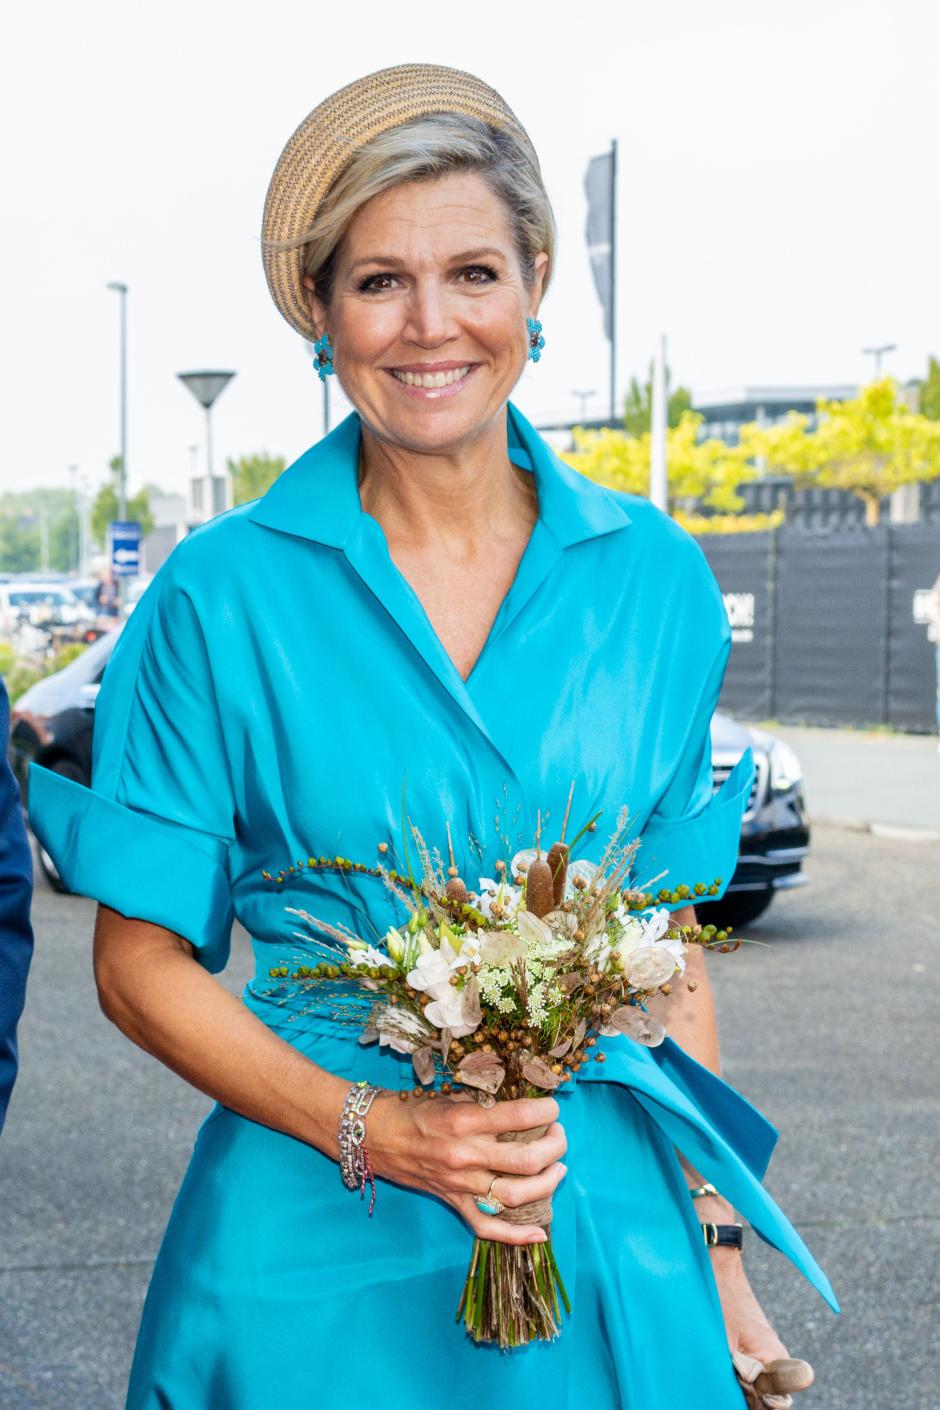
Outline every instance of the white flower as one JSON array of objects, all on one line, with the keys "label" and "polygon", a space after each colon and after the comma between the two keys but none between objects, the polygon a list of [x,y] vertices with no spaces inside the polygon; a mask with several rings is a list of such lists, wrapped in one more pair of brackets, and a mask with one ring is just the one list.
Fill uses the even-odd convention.
[{"label": "white flower", "polygon": [[426,993],[435,999],[445,999],[445,992],[454,988],[450,984],[451,976],[459,961],[448,943],[444,940],[438,949],[431,949],[419,955],[415,967],[407,974],[407,981],[413,988]]},{"label": "white flower", "polygon": [[465,1037],[478,1027],[482,1017],[479,986],[475,977],[471,976],[462,988],[448,985],[445,992],[427,1005],[424,1011],[425,1018],[439,1028],[447,1028],[454,1038]]},{"label": "white flower", "polygon": [[389,964],[389,955],[369,945],[355,947],[350,957],[351,961],[356,965],[364,965],[375,970]]},{"label": "white flower", "polygon": [[396,962],[401,962],[404,957],[406,943],[398,930],[394,927],[390,927],[385,938],[386,947],[392,960]]},{"label": "white flower", "polygon": [[388,1046],[398,1053],[410,1054],[423,1045],[433,1036],[428,1026],[420,1017],[402,1008],[389,1006],[383,1010],[378,1019],[376,1025],[380,1046]]},{"label": "white flower", "polygon": [[494,919],[492,908],[494,904],[498,904],[504,912],[516,913],[521,903],[522,894],[521,888],[515,887],[504,881],[498,882],[491,878],[480,877],[479,882],[479,898],[475,904],[477,909],[489,920]]}]

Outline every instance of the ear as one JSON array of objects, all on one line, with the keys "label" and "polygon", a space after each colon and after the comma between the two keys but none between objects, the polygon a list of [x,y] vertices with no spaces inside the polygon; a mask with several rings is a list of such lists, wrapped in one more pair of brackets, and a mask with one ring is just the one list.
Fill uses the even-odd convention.
[{"label": "ear", "polygon": [[310,308],[312,317],[317,329],[318,336],[322,335],[327,323],[325,306],[317,295],[315,282],[310,275],[304,274],[302,278],[302,283],[305,290],[307,302]]},{"label": "ear", "polygon": [[529,314],[533,317],[537,317],[539,307],[542,300],[544,284],[548,268],[549,258],[547,251],[542,251],[535,258],[533,262],[534,270],[534,279],[529,295]]}]

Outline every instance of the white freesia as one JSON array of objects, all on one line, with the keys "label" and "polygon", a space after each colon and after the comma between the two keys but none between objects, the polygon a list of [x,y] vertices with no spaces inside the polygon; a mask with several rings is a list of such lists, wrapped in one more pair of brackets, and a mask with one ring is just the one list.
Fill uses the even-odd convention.
[{"label": "white freesia", "polygon": [[399,931],[394,927],[390,927],[385,938],[385,942],[390,956],[395,962],[400,962],[404,958],[405,950],[405,942]]},{"label": "white freesia", "polygon": [[449,1029],[453,1038],[463,1037],[474,1031],[480,1020],[472,1015],[470,1002],[466,994],[456,987],[447,985],[446,995],[435,999],[425,1007],[424,1014],[428,1021],[441,1029],[445,1028]]},{"label": "white freesia", "polygon": [[497,881],[491,878],[480,877],[479,882],[479,897],[475,904],[477,909],[489,920],[493,920],[493,905],[498,904],[503,911],[515,914],[521,903],[522,895],[521,888],[515,887],[504,881]]},{"label": "white freesia", "polygon": [[415,989],[428,994],[435,999],[443,999],[446,992],[454,987],[449,984],[452,974],[459,961],[448,943],[444,940],[438,949],[432,949],[419,955],[415,967],[407,974],[407,981]]}]

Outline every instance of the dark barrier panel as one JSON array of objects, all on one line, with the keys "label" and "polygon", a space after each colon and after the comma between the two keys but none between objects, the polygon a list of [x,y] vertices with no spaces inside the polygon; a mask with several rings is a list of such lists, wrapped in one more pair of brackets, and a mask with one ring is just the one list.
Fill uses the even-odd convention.
[{"label": "dark barrier panel", "polygon": [[935,712],[936,680],[934,646],[927,638],[926,619],[926,595],[940,573],[940,524],[915,524],[892,528],[889,562],[890,607],[889,611],[888,704],[888,722],[899,729],[929,733],[936,729]]},{"label": "dark barrier panel", "polygon": [[868,725],[884,722],[886,711],[888,529],[884,525],[813,533],[785,528],[777,531],[776,632],[773,672],[776,698],[775,717],[790,723]]},{"label": "dark barrier panel", "polygon": [[732,630],[733,646],[721,697],[721,708],[751,719],[768,719],[773,713],[771,668],[772,658],[772,588],[773,534],[769,533],[703,534],[699,542],[721,587]]}]

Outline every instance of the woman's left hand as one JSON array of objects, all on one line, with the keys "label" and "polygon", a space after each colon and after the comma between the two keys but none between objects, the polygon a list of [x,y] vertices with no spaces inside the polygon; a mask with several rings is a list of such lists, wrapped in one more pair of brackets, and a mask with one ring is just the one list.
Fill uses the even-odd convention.
[{"label": "woman's left hand", "polygon": [[730,1352],[736,1359],[736,1365],[747,1405],[755,1410],[782,1410],[792,1404],[792,1396],[761,1396],[747,1384],[767,1363],[788,1358],[789,1353],[767,1319],[747,1278],[739,1251],[733,1249],[715,1248],[710,1253],[723,1313]]}]

